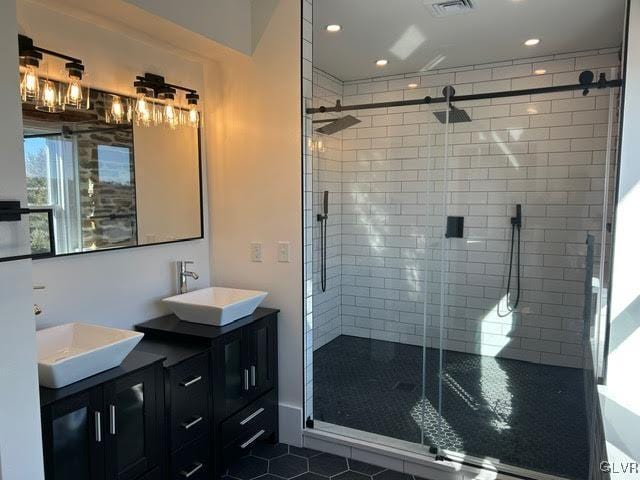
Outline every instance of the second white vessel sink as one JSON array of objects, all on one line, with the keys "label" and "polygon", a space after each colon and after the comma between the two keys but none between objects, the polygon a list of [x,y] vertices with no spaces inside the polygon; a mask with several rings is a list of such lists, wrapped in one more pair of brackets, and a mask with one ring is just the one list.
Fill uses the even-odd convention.
[{"label": "second white vessel sink", "polygon": [[39,381],[40,385],[51,388],[59,388],[120,365],[125,358],[143,337],[144,333],[79,323],[69,323],[37,331],[36,336]]},{"label": "second white vessel sink", "polygon": [[210,287],[162,299],[181,320],[197,323],[218,326],[223,326],[243,317],[251,315],[268,294],[267,292],[219,287]]}]

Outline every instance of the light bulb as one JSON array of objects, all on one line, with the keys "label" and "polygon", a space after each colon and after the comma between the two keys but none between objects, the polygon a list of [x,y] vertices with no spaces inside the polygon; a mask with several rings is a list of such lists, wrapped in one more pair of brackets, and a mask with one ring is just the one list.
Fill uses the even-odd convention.
[{"label": "light bulb", "polygon": [[136,125],[149,126],[151,122],[151,110],[148,102],[144,94],[141,94],[136,101],[136,106],[135,110],[136,116]]},{"label": "light bulb", "polygon": [[65,103],[74,107],[77,108],[81,106],[83,98],[82,89],[80,83],[80,79],[75,77],[71,77],[70,82],[67,89],[67,94],[65,99]]},{"label": "light bulb", "polygon": [[199,114],[196,105],[191,104],[190,106],[189,104],[188,118],[188,122],[190,126],[194,127],[198,127],[199,123]]},{"label": "light bulb", "polygon": [[164,122],[169,128],[174,129],[178,126],[179,119],[172,99],[166,99],[166,102],[164,106],[163,113],[163,118]]},{"label": "light bulb", "polygon": [[59,112],[64,110],[64,103],[59,92],[58,91],[55,84],[49,80],[45,80],[42,85],[40,97],[36,106],[37,110],[53,113]]},{"label": "light bulb", "polygon": [[119,96],[113,96],[111,107],[111,115],[115,123],[121,123],[123,120],[125,111],[121,100]]},{"label": "light bulb", "polygon": [[25,66],[25,71],[22,79],[20,87],[21,95],[23,101],[31,101],[36,100],[38,96],[39,86],[39,81],[37,71],[35,67],[31,65]]}]

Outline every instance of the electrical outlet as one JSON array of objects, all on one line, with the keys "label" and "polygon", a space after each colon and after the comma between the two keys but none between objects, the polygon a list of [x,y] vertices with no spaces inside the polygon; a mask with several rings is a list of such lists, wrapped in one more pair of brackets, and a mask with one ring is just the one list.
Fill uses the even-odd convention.
[{"label": "electrical outlet", "polygon": [[278,262],[285,263],[291,262],[290,261],[290,242],[286,241],[279,241],[278,244]]},{"label": "electrical outlet", "polygon": [[250,247],[250,253],[251,261],[254,262],[262,262],[263,260],[263,251],[262,247],[263,247],[262,243],[258,242],[251,242]]}]

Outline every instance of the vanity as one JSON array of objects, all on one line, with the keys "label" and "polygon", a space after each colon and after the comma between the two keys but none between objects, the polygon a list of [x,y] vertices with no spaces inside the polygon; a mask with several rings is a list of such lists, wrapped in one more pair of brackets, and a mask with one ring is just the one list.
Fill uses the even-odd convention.
[{"label": "vanity", "polygon": [[78,479],[123,480],[216,479],[221,477],[229,463],[248,452],[258,440],[278,442],[277,339],[277,309],[257,308],[252,314],[222,327],[186,322],[171,314],[135,325],[136,330],[146,335],[120,366],[59,389],[40,388],[46,474],[47,480]]}]

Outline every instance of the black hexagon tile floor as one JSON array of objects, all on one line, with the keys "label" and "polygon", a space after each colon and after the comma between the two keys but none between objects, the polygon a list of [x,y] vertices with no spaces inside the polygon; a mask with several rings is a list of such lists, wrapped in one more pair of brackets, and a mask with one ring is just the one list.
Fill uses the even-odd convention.
[{"label": "black hexagon tile floor", "polygon": [[223,480],[321,480],[422,480],[422,479],[358,461],[305,448],[300,448],[283,444],[274,444],[260,443],[255,446],[248,455],[240,459],[229,468]]},{"label": "black hexagon tile floor", "polygon": [[450,351],[445,351],[442,359],[443,373],[438,375],[439,351],[428,347],[424,353],[427,369],[424,379],[426,399],[422,401],[423,365],[423,348],[414,346],[342,335],[315,351],[313,367],[314,419],[416,443],[426,444],[483,458],[499,458],[503,463],[574,479],[588,478],[589,455],[588,418],[585,406],[585,383],[583,370]]}]

